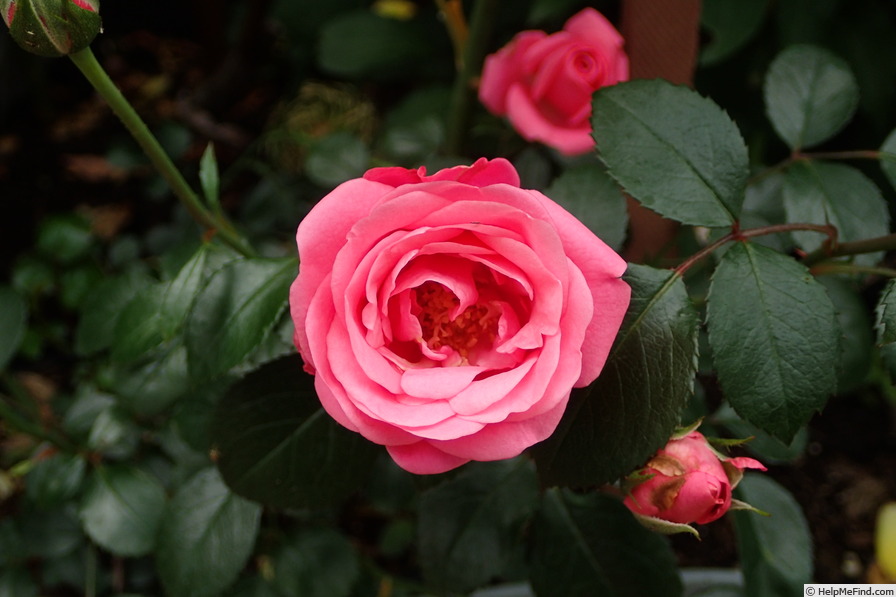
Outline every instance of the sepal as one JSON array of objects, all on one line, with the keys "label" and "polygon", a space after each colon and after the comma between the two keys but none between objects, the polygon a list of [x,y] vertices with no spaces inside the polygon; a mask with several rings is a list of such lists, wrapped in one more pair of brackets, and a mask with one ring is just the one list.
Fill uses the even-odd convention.
[{"label": "sepal", "polygon": [[18,45],[27,51],[45,57],[58,57],[79,51],[87,47],[102,29],[102,24],[99,12],[99,0],[0,0],[0,14],[8,26],[11,35]]},{"label": "sepal", "polygon": [[700,539],[699,532],[692,526],[688,524],[670,522],[662,519],[643,515],[633,512],[635,517],[641,525],[650,530],[665,535],[670,535],[684,533],[688,533]]}]

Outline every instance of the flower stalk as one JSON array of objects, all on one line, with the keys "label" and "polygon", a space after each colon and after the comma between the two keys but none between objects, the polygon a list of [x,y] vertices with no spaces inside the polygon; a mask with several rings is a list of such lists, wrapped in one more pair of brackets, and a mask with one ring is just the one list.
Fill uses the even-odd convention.
[{"label": "flower stalk", "polygon": [[475,86],[474,82],[480,73],[487,51],[487,47],[500,5],[500,0],[478,0],[474,7],[458,73],[452,93],[451,106],[448,118],[446,152],[450,155],[461,154],[471,112]]},{"label": "flower stalk", "polygon": [[148,128],[99,63],[89,47],[68,56],[109,105],[112,110],[126,127],[172,190],[194,219],[208,230],[212,231],[226,243],[244,256],[252,256],[256,253],[237,232],[233,225],[220,214],[212,213],[202,202],[173,163],[158,141]]}]

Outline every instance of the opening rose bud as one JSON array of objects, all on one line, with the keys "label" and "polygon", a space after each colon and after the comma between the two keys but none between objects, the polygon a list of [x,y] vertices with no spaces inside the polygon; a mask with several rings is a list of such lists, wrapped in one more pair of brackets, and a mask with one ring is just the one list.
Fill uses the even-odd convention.
[{"label": "opening rose bud", "polygon": [[631,490],[624,503],[630,510],[639,515],[680,524],[698,523],[703,524],[716,520],[732,507],[732,491],[742,477],[744,468],[767,470],[764,466],[754,459],[745,457],[731,458],[720,457],[711,447],[703,435],[696,431],[692,431],[683,437],[673,439],[650,460],[644,468],[636,472],[633,477],[637,483]]},{"label": "opening rose bud", "polygon": [[607,19],[593,8],[586,8],[569,19],[562,31],[549,35],[543,31],[532,30],[519,33],[503,48],[485,59],[478,96],[488,110],[499,116],[506,116],[518,133],[527,140],[540,142],[568,155],[584,154],[595,146],[591,133],[591,95],[598,89],[628,80],[629,74],[628,58],[623,49],[623,38]]},{"label": "opening rose bud", "polygon": [[564,412],[572,387],[588,385],[600,373],[629,303],[630,287],[620,279],[626,268],[625,262],[575,218],[540,192],[521,189],[518,174],[506,159],[480,160],[471,166],[459,166],[427,175],[425,169],[379,168],[368,171],[362,179],[348,181],[323,198],[302,221],[296,234],[301,267],[290,293],[291,314],[295,324],[295,342],[315,380],[316,391],[326,411],[342,425],[387,448],[395,461],[406,470],[420,474],[442,473],[472,460],[497,460],[513,457],[552,434]]},{"label": "opening rose bud", "polygon": [[0,0],[0,11],[14,40],[24,49],[32,53],[47,57],[58,57],[85,49],[102,29],[98,0]]}]

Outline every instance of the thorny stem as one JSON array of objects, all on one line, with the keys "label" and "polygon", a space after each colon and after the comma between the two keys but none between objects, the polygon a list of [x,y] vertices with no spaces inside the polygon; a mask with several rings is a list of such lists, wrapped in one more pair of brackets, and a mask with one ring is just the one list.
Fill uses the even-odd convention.
[{"label": "thorny stem", "polygon": [[749,238],[779,233],[797,231],[812,231],[827,235],[828,238],[822,247],[837,246],[837,229],[830,225],[820,225],[805,223],[791,223],[740,230],[735,226],[732,232],[697,252],[692,255],[676,267],[674,271],[681,276],[694,265],[728,242],[742,240]]},{"label": "thorny stem", "polygon": [[864,266],[851,263],[822,263],[811,268],[811,272],[815,275],[844,274],[862,274],[873,275],[891,278],[896,278],[896,269],[877,266]]},{"label": "thorny stem", "polygon": [[469,31],[463,51],[462,60],[452,93],[451,104],[448,120],[447,140],[445,148],[447,153],[451,155],[460,154],[468,126],[475,79],[479,76],[486,53],[488,42],[500,5],[500,0],[478,0],[475,5],[471,17]]},{"label": "thorny stem", "polygon": [[227,244],[245,256],[254,256],[255,252],[237,232],[231,223],[208,210],[182,176],[160,144],[96,59],[89,47],[68,56],[103,98],[129,131],[153,164],[194,219],[208,230],[213,231]]},{"label": "thorny stem", "polygon": [[825,260],[831,258],[890,250],[896,249],[896,233],[857,241],[838,243],[834,243],[830,245],[824,245],[806,256],[803,260],[804,265],[811,266]]}]

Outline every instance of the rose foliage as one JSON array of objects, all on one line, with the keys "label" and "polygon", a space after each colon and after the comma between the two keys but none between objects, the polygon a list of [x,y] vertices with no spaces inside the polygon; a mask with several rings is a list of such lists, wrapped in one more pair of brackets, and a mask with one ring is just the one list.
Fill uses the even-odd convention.
[{"label": "rose foliage", "polygon": [[[0,116],[0,190],[5,247],[16,243],[0,292],[0,596],[330,597],[451,595],[551,597],[724,595],[790,597],[810,582],[851,582],[802,513],[821,511],[794,468],[826,474],[829,459],[878,473],[869,463],[891,462],[892,379],[896,373],[896,249],[890,217],[896,197],[895,15],[878,0],[826,0],[816,12],[797,0],[704,1],[694,89],[658,80],[625,80],[640,39],[621,39],[629,2],[601,1],[605,16],[566,0],[223,2],[215,15],[185,15],[165,2],[106,3],[96,57],[137,104],[161,143],[185,174],[177,206],[118,125],[87,85],[74,85],[72,64],[28,56],[13,40],[47,54],[73,53],[76,65],[100,24],[96,0],[0,0],[11,35],[0,42]],[[876,555],[881,574],[893,576],[891,521],[884,510]],[[861,564],[870,564],[873,529],[844,506],[844,517],[868,540]],[[675,223],[658,234],[638,206]],[[698,529],[703,540],[669,539],[660,532]],[[873,421],[859,442],[854,421]],[[850,434],[826,432],[843,420]],[[700,433],[679,430],[699,419]]]}]

